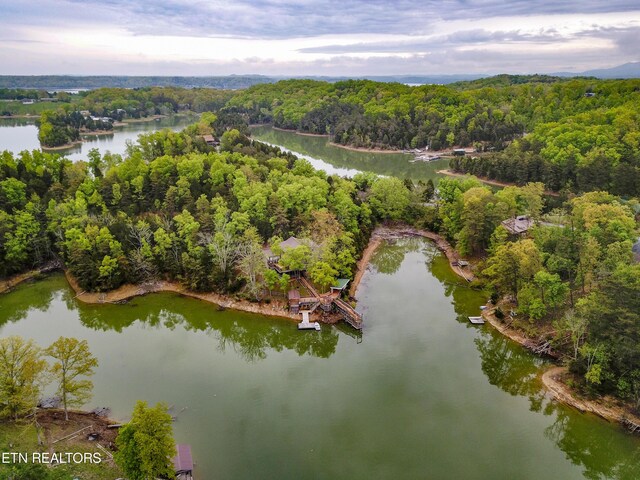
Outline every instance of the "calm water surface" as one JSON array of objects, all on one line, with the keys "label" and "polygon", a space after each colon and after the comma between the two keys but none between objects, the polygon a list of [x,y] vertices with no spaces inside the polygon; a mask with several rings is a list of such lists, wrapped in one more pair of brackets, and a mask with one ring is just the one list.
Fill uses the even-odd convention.
[{"label": "calm water surface", "polygon": [[477,312],[486,297],[459,283],[443,257],[424,239],[407,239],[379,248],[359,290],[359,308],[365,313],[365,328],[361,337],[346,327],[323,327],[321,332],[298,331],[294,323],[231,311],[219,312],[209,304],[170,294],[158,294],[132,300],[129,304],[88,306],[77,302],[61,274],[23,286],[0,298],[0,336],[19,334],[46,346],[61,335],[87,339],[100,364],[94,377],[95,397],[89,406],[110,405],[114,417],[125,421],[137,398],[174,405],[176,440],[191,444],[198,467],[196,479],[578,479],[585,478],[640,479],[640,442],[616,427],[548,401],[537,379],[544,363],[485,326],[473,327],[464,318]]},{"label": "calm water surface", "polygon": [[328,137],[302,135],[287,131],[276,130],[269,126],[260,126],[251,128],[252,136],[260,140],[283,147],[307,159],[318,169],[325,170],[329,175],[334,173],[345,176],[351,176],[360,171],[368,171],[381,175],[398,177],[402,179],[409,178],[415,181],[443,178],[435,171],[448,168],[448,160],[439,160],[431,162],[421,162],[409,163],[415,157],[411,154],[393,153],[375,153],[347,150],[330,144]]},{"label": "calm water surface", "polygon": [[[126,151],[126,141],[135,141],[140,134],[167,128],[176,131],[182,130],[186,126],[194,122],[196,117],[190,116],[173,116],[154,121],[129,123],[125,126],[115,127],[112,134],[83,136],[84,143],[65,150],[58,150],[52,151],[67,157],[72,160],[86,160],[88,151],[93,148],[98,148],[101,153],[109,152],[123,155]],[[38,132],[34,119],[21,119],[0,119],[0,151],[7,150],[17,153],[23,150],[41,149],[38,139]]]}]

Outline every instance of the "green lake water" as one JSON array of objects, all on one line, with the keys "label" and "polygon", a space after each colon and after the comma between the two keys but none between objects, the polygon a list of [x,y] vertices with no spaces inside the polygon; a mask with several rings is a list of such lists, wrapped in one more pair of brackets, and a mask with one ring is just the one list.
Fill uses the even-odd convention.
[{"label": "green lake water", "polygon": [[197,467],[195,479],[506,479],[640,479],[640,441],[618,427],[549,401],[537,377],[546,364],[486,326],[471,326],[465,316],[477,314],[485,296],[458,282],[444,258],[426,239],[406,239],[380,247],[360,287],[358,308],[365,314],[365,327],[361,336],[346,326],[323,326],[321,332],[297,330],[294,322],[229,311],[219,311],[210,304],[172,294],[158,294],[137,298],[124,305],[83,305],[76,300],[61,274],[21,286],[0,298],[0,336],[21,335],[46,346],[61,335],[86,339],[100,363],[94,378],[94,399],[87,407],[110,406],[116,419],[125,420],[137,399],[172,404],[176,441],[191,444]]},{"label": "green lake water", "polygon": [[352,176],[359,171],[369,171],[380,175],[395,176],[401,179],[409,178],[415,181],[433,179],[433,181],[443,177],[435,171],[448,168],[448,160],[444,159],[428,162],[409,162],[415,158],[413,154],[393,153],[375,153],[349,150],[331,145],[328,138],[324,136],[317,136],[301,135],[290,131],[276,130],[269,126],[258,126],[251,129],[252,136],[259,140],[283,147],[309,160],[316,169],[324,170],[329,174],[337,174],[343,176]]}]

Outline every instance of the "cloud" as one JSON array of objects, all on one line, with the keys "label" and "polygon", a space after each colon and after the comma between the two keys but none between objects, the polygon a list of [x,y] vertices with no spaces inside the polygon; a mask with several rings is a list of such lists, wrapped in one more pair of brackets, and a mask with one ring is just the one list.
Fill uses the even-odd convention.
[{"label": "cloud", "polygon": [[637,1],[549,0],[296,0],[32,0],[28,2],[0,0],[0,74],[166,74],[205,75],[238,73],[343,75],[528,72],[551,72],[559,70],[606,67],[640,59],[636,49],[640,41],[640,6]]},{"label": "cloud", "polygon": [[0,4],[0,12],[15,19],[19,17],[26,21],[39,19],[57,23],[83,21],[95,22],[99,19],[125,27],[135,34],[163,35],[170,30],[174,35],[227,36],[242,38],[274,39],[324,35],[359,34],[425,34],[441,21],[489,19],[497,17],[572,14],[585,14],[639,11],[637,1],[613,0],[606,2],[599,0],[510,0],[422,0],[238,0],[232,1],[210,0],[33,0],[29,2],[9,2],[6,7]]},{"label": "cloud", "polygon": [[516,31],[489,31],[481,29],[473,30],[460,31],[453,34],[428,38],[392,41],[349,44],[336,44],[298,49],[302,53],[319,53],[334,54],[368,52],[404,53],[409,52],[427,52],[435,49],[465,45],[478,45],[488,43],[551,43],[564,39],[555,29],[542,30],[538,33],[531,33]]}]

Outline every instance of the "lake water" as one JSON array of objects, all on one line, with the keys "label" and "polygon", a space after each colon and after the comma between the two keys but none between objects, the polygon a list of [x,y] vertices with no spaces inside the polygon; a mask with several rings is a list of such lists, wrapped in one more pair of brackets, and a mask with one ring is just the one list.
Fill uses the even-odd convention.
[{"label": "lake water", "polygon": [[[398,153],[373,153],[348,150],[331,145],[327,137],[300,135],[293,132],[276,130],[269,126],[261,126],[250,129],[254,138],[282,148],[308,160],[316,169],[323,170],[329,174],[351,177],[360,171],[367,171],[386,176],[396,176],[402,179],[409,178],[415,181],[442,178],[436,171],[447,168],[449,160],[440,160],[426,163],[422,162],[410,163],[414,155]],[[86,160],[88,151],[93,148],[98,148],[101,153],[108,151],[119,154],[125,154],[127,141],[135,141],[139,134],[166,128],[178,131],[196,120],[194,116],[174,116],[163,118],[157,121],[131,123],[122,127],[115,127],[113,134],[103,135],[82,136],[85,142],[69,149],[54,151],[74,160]],[[0,151],[7,150],[17,153],[23,150],[40,149],[35,119],[0,119]]]},{"label": "lake water", "polygon": [[[135,141],[139,134],[147,133],[165,128],[178,131],[195,121],[193,116],[172,116],[163,118],[157,121],[133,122],[121,127],[115,127],[112,134],[83,136],[84,143],[64,150],[56,150],[52,151],[66,156],[72,160],[86,160],[88,151],[93,148],[98,148],[102,154],[108,151],[115,154],[125,154],[127,141]],[[23,150],[41,149],[38,139],[38,130],[35,124],[35,119],[28,119],[19,118],[15,119],[0,119],[0,151],[7,150],[17,153]]]},{"label": "lake water", "polygon": [[327,136],[316,136],[302,135],[289,131],[277,130],[269,126],[258,126],[251,129],[252,136],[259,140],[283,147],[309,160],[315,168],[324,170],[331,174],[335,173],[345,176],[351,176],[359,171],[369,171],[380,175],[395,176],[401,179],[409,178],[416,182],[420,180],[426,181],[430,179],[435,181],[443,176],[436,171],[448,168],[448,160],[444,159],[428,162],[409,162],[415,158],[413,154],[393,153],[378,153],[349,150],[331,145]]},{"label": "lake water", "polygon": [[603,478],[630,480],[640,478],[640,441],[611,424],[549,401],[537,379],[545,363],[486,326],[471,326],[465,316],[477,314],[486,296],[459,282],[443,256],[425,239],[407,239],[383,245],[376,253],[357,295],[366,321],[361,337],[348,327],[323,326],[321,332],[297,330],[295,323],[227,310],[219,313],[211,304],[171,294],[158,294],[137,298],[124,305],[84,305],[78,302],[61,274],[22,286],[0,298],[0,336],[21,335],[46,346],[62,335],[86,339],[100,363],[96,373],[93,406],[111,406],[115,418],[125,420],[137,399],[173,404],[175,439],[191,444],[197,466],[196,479],[390,479],[521,480]]}]

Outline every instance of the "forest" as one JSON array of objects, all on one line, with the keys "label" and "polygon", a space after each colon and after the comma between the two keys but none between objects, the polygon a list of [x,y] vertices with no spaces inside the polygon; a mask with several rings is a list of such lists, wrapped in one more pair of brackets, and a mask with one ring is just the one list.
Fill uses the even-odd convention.
[{"label": "forest", "polygon": [[7,276],[55,261],[62,261],[84,290],[106,291],[127,283],[138,283],[159,278],[175,279],[193,290],[216,290],[258,299],[265,289],[278,289],[280,280],[264,270],[263,246],[269,241],[274,244],[291,235],[308,240],[308,245],[287,253],[282,261],[308,268],[313,279],[326,286],[339,276],[351,276],[358,253],[368,241],[368,233],[376,220],[402,218],[412,197],[400,180],[363,175],[352,181],[316,171],[307,162],[275,148],[252,141],[234,128],[221,135],[221,152],[206,145],[201,135],[212,130],[217,118],[210,114],[181,133],[166,130],[141,136],[125,157],[91,151],[87,162],[72,162],[60,156],[40,152],[2,153],[0,160],[0,254],[3,260],[0,275]]},{"label": "forest", "polygon": [[[540,75],[524,76],[501,76],[447,85],[410,86],[400,83],[385,83],[368,80],[341,80],[333,83],[302,79],[260,84],[241,90],[218,90],[207,88],[149,87],[133,89],[103,88],[71,95],[61,92],[55,96],[56,103],[24,105],[20,102],[4,102],[4,114],[23,113],[28,109],[39,115],[46,106],[56,106],[56,112],[43,112],[53,118],[71,118],[74,112],[85,110],[96,116],[112,118],[117,121],[188,111],[198,112],[213,111],[221,118],[233,119],[233,126],[246,134],[248,124],[271,123],[276,127],[329,136],[332,142],[353,147],[387,149],[427,148],[433,152],[457,147],[474,147],[475,155],[452,158],[451,167],[454,171],[522,185],[531,182],[543,182],[549,191],[586,192],[597,189],[628,197],[638,196],[640,189],[640,80],[600,80],[593,78],[570,79]],[[42,136],[53,146],[65,138],[71,141],[76,128],[69,121],[58,126],[52,121],[53,131]]]},{"label": "forest", "polygon": [[246,115],[250,123],[272,123],[277,127],[330,136],[335,143],[357,147],[388,149],[428,148],[434,150],[473,146],[478,155],[452,160],[453,170],[524,185],[529,182],[543,182],[549,190],[580,192],[600,189],[624,196],[638,196],[640,186],[640,80],[599,80],[591,78],[567,79],[543,76],[503,76],[448,85],[426,85],[413,87],[402,84],[388,84],[362,80],[341,81],[332,84],[309,80],[288,80],[273,84],[257,85],[236,94],[225,107]]},{"label": "forest", "polygon": [[[640,211],[638,200],[626,201],[606,191],[593,191],[572,197],[559,208],[551,208],[546,204],[541,183],[529,183],[522,187],[511,186],[495,192],[483,185],[474,177],[463,179],[443,179],[438,184],[438,205],[425,220],[425,226],[446,236],[462,254],[476,259],[477,283],[492,290],[492,301],[497,304],[496,317],[523,331],[530,338],[547,341],[563,356],[571,371],[584,380],[578,387],[590,395],[612,393],[631,402],[636,410],[640,412],[640,264],[633,260],[632,246],[638,237],[637,215]],[[506,228],[503,220],[523,216],[536,221],[525,235],[515,235]]]}]

